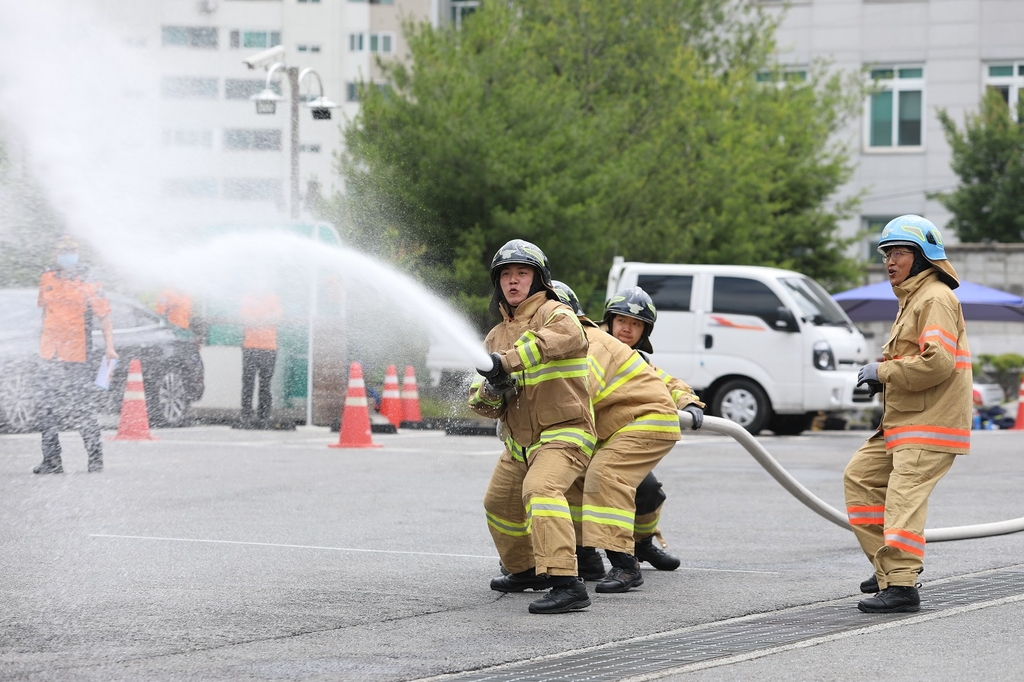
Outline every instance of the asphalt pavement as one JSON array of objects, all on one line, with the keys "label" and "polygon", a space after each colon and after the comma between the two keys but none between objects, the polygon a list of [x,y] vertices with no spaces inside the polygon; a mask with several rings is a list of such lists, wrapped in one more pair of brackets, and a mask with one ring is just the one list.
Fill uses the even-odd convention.
[{"label": "asphalt pavement", "polygon": [[[1024,572],[1024,534],[929,544],[922,590],[923,612],[902,618],[857,613],[858,584],[872,572],[850,533],[809,511],[771,479],[745,451],[725,436],[688,435],[655,470],[668,493],[661,529],[684,565],[673,573],[644,568],[645,585],[625,595],[590,594],[594,605],[582,612],[541,617],[526,612],[536,593],[501,595],[487,588],[499,565],[483,516],[481,498],[501,445],[491,436],[447,436],[435,430],[373,435],[380,449],[329,449],[338,436],[324,429],[266,432],[199,427],[156,431],[157,442],[105,442],[106,471],[90,475],[78,434],[63,434],[65,475],[32,476],[39,459],[39,434],[0,436],[0,680],[255,680],[584,679],[559,669],[564,660],[579,666],[633,646],[623,664],[591,679],[616,680],[843,680],[885,676],[933,680],[1020,679],[1024,586],[1011,579],[999,594],[966,588],[957,608],[929,609],[929,596]],[[959,459],[932,497],[928,527],[960,526],[1024,516],[1024,431],[975,431],[972,455]],[[789,472],[825,502],[843,509],[841,473],[865,432],[819,432],[796,436],[759,439]],[[787,618],[787,643],[766,638],[728,652],[745,623]],[[692,664],[656,651],[667,641],[721,645],[723,653]],[[806,626],[812,613],[834,613],[854,624],[840,631],[818,621],[818,635]],[[527,672],[539,661],[552,673]]]}]

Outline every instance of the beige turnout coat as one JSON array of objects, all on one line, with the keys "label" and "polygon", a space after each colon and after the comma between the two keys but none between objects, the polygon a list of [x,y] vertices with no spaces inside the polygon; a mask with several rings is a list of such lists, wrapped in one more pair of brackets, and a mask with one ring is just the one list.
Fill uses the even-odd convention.
[{"label": "beige turnout coat", "polygon": [[881,424],[887,450],[891,452],[906,448],[919,448],[955,454],[969,454],[972,410],[972,365],[961,305],[951,289],[939,279],[937,270],[929,269],[893,288],[899,302],[899,311],[888,340],[883,349],[884,362],[879,365],[878,376],[883,385],[884,412]]}]

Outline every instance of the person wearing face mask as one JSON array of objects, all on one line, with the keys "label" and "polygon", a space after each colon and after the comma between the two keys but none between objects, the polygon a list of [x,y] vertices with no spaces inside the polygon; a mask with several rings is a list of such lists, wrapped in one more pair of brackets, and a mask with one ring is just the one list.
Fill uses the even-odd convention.
[{"label": "person wearing face mask", "polygon": [[951,466],[956,456],[969,454],[973,399],[972,363],[961,305],[952,290],[959,286],[958,276],[946,257],[941,235],[933,223],[916,215],[903,215],[888,222],[878,243],[889,280],[899,303],[898,314],[883,350],[884,362],[872,362],[860,369],[858,385],[867,384],[873,393],[882,392],[883,414],[879,428],[856,452],[844,471],[844,485],[848,516],[862,550],[874,567],[874,574],[860,585],[862,593],[878,593],[857,603],[860,611],[868,613],[916,612],[921,607],[917,579],[922,570],[925,547],[924,532],[929,494]]},{"label": "person wearing face mask", "polygon": [[38,304],[43,310],[43,324],[40,342],[39,405],[39,420],[43,462],[32,470],[37,474],[63,473],[59,429],[63,419],[72,422],[80,432],[87,452],[89,473],[103,471],[103,457],[96,402],[93,395],[93,366],[87,361],[91,340],[90,317],[99,322],[105,345],[105,354],[108,359],[116,359],[110,315],[110,306],[99,283],[91,278],[88,270],[78,262],[78,246],[74,239],[65,235],[57,242],[55,267],[46,271],[40,281]]},{"label": "person wearing face mask", "polygon": [[559,300],[553,288],[547,257],[536,245],[516,238],[499,249],[492,259],[491,278],[494,289],[491,308],[502,320],[485,336],[484,347],[491,355],[492,368],[482,369],[470,388],[469,407],[480,415],[498,420],[505,447],[494,469],[484,499],[487,524],[506,574],[492,579],[490,589],[508,593],[551,588],[546,596],[529,604],[531,614],[554,614],[584,609],[591,605],[585,584],[578,577],[574,526],[566,493],[587,466],[598,442],[588,388],[588,340],[574,311]]},{"label": "person wearing face mask", "polygon": [[[607,301],[601,328],[628,346],[635,349],[667,386],[677,409],[688,412],[692,417],[692,430],[702,427],[704,405],[687,383],[654,366],[649,354],[654,352],[650,339],[657,317],[657,312],[652,299],[641,287],[633,286],[618,292]],[[634,532],[636,557],[641,561],[645,561],[659,570],[674,571],[681,563],[679,558],[667,551],[667,545],[658,526],[662,508],[667,497],[659,480],[651,471],[636,488],[636,514]]]}]

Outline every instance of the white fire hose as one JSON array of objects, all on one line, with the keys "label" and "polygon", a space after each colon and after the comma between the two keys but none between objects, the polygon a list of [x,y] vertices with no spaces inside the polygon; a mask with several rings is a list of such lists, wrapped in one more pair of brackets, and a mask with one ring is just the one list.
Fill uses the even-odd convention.
[{"label": "white fire hose", "polygon": [[[752,435],[736,422],[717,417],[705,416],[701,430],[730,436],[746,449],[767,472],[790,493],[811,510],[844,529],[853,530],[846,515],[823,501],[807,489],[789,474]],[[928,542],[938,542],[987,537],[1024,531],[1024,517],[997,522],[925,530],[925,537]],[[686,431],[692,424],[692,416],[687,412],[679,411],[680,425]]]}]

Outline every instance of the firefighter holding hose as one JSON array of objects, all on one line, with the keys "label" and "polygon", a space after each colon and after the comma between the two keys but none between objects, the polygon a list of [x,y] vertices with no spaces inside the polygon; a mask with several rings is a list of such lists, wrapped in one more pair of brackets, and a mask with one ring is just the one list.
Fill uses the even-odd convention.
[{"label": "firefighter holding hose", "polygon": [[858,385],[867,384],[873,392],[882,392],[883,414],[879,428],[854,455],[843,474],[848,517],[861,547],[874,567],[874,575],[860,585],[862,592],[878,594],[860,601],[857,608],[867,613],[918,612],[920,605],[917,579],[924,566],[926,506],[931,492],[958,455],[969,454],[972,411],[972,364],[961,305],[952,291],[960,285],[957,274],[945,255],[942,237],[934,224],[918,215],[903,215],[888,222],[878,243],[890,282],[899,302],[897,317],[883,351],[884,362],[870,363],[860,369]]}]

